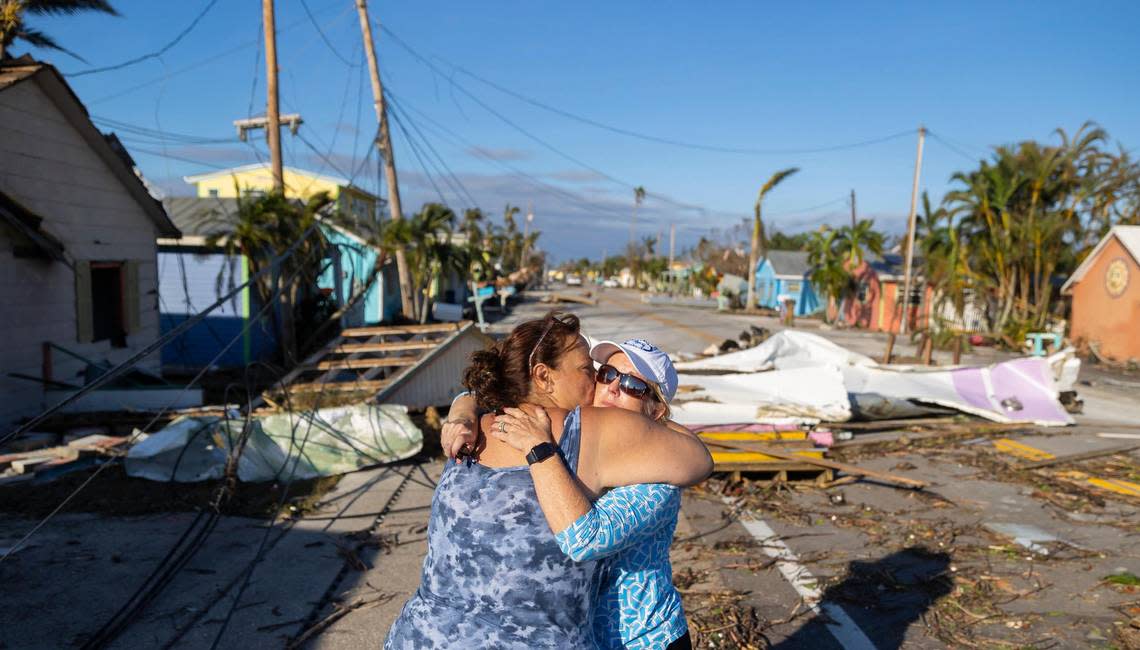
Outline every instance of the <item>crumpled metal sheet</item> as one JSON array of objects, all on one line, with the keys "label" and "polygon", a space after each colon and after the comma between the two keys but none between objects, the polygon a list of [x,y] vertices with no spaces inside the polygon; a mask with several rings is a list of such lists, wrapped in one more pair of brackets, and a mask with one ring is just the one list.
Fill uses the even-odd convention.
[{"label": "crumpled metal sheet", "polygon": [[[346,473],[374,465],[398,461],[413,456],[422,449],[423,433],[407,416],[407,408],[400,405],[356,404],[312,411],[281,412],[251,418],[248,438],[238,462],[237,475],[241,481],[301,480]],[[129,451],[125,464],[128,475],[157,481],[194,482],[222,478],[227,459],[240,440],[245,421],[240,418],[186,417],[177,419],[161,430],[146,437]]]}]

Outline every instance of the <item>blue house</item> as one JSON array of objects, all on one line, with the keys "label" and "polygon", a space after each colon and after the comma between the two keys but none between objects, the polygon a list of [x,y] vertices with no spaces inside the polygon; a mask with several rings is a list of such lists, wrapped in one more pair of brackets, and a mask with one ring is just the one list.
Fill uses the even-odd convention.
[{"label": "blue house", "polygon": [[758,266],[756,275],[757,285],[758,305],[774,309],[779,308],[781,301],[786,298],[795,299],[795,316],[805,316],[819,311],[822,306],[810,280],[810,266],[808,260],[808,253],[800,251],[771,250]]},{"label": "blue house", "polygon": [[[249,261],[243,256],[227,256],[217,248],[205,245],[208,236],[226,228],[226,223],[237,216],[237,200],[225,198],[176,197],[164,200],[164,207],[183,234],[180,239],[158,239],[158,294],[161,332],[165,333],[212,304],[222,295],[249,278]],[[247,286],[233,299],[162,348],[162,362],[165,367],[196,369],[211,365],[222,368],[239,367],[272,358],[278,350],[271,313],[263,310],[256,291]],[[367,284],[379,252],[353,233],[328,224],[322,224],[323,233],[333,246],[326,270],[318,280],[318,286],[328,291],[341,306]],[[401,307],[394,260],[389,259],[360,302],[341,319],[344,327],[372,325],[391,320]],[[240,334],[240,340],[223,351],[226,345]],[[219,287],[219,276],[225,280],[225,285]]]}]

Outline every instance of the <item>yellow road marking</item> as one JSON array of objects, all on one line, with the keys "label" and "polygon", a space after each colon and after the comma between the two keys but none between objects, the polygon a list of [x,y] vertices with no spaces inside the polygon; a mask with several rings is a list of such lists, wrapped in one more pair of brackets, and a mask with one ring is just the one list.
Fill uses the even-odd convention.
[{"label": "yellow road marking", "polygon": [[729,431],[703,431],[698,436],[711,440],[724,441],[802,441],[808,439],[808,434],[803,431],[761,432]]},{"label": "yellow road marking", "polygon": [[1003,438],[992,441],[994,446],[998,451],[1033,461],[1039,461],[1055,458],[1054,454],[1047,452],[1025,444],[1008,438]]},{"label": "yellow road marking", "polygon": [[1103,479],[1091,477],[1087,479],[1089,483],[1102,489],[1108,490],[1123,495],[1135,497],[1140,497],[1140,484],[1133,483],[1117,479]]},{"label": "yellow road marking", "polygon": [[[729,452],[713,451],[711,454],[715,464],[770,462],[776,463],[787,462],[786,459],[778,458],[758,452]],[[823,458],[823,450],[805,450],[792,452],[795,456],[801,456],[809,458]]]}]

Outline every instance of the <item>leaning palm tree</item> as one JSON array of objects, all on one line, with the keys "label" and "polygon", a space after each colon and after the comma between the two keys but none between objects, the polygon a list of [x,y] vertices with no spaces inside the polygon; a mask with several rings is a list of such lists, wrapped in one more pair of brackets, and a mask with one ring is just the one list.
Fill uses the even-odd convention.
[{"label": "leaning palm tree", "polygon": [[748,269],[748,289],[745,309],[755,309],[756,291],[756,275],[759,258],[765,254],[764,247],[763,227],[761,215],[762,202],[768,192],[788,177],[798,172],[800,168],[789,168],[774,173],[761,188],[756,201]]},{"label": "leaning palm tree", "polygon": [[638,251],[635,243],[636,233],[636,225],[638,210],[639,206],[643,203],[647,193],[643,186],[638,186],[634,188],[634,204],[631,217],[629,241],[628,247],[629,265],[631,272],[636,274],[637,268],[635,257]]},{"label": "leaning palm tree", "polygon": [[27,25],[24,20],[25,14],[40,15],[69,15],[85,11],[95,11],[117,16],[119,15],[107,0],[0,0],[0,61],[8,56],[8,48],[18,39],[32,46],[61,51],[83,61],[83,58],[63,47],[45,33]]}]

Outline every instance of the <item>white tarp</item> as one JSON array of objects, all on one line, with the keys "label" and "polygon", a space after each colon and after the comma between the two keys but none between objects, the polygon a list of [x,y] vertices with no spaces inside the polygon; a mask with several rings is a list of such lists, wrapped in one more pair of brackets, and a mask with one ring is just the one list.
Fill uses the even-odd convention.
[{"label": "white tarp", "polygon": [[685,406],[694,402],[715,402],[724,413],[723,417],[750,409],[750,416],[743,421],[769,420],[773,418],[791,417],[835,421],[844,421],[852,416],[842,373],[836,366],[817,366],[765,372],[715,375],[679,375],[679,386],[694,386],[698,388],[680,394],[678,399],[685,400]]},{"label": "white tarp", "polygon": [[[922,414],[922,404],[947,408],[1002,422],[1030,422],[1047,426],[1061,426],[1074,422],[1059,401],[1058,390],[1071,390],[1081,363],[1069,349],[1047,358],[1023,357],[983,367],[932,368],[921,366],[885,366],[864,355],[850,351],[818,335],[785,329],[754,348],[714,357],[676,364],[680,370],[727,373],[716,375],[683,375],[681,383],[701,386],[700,392],[680,395],[682,399],[699,399],[732,408],[734,418],[751,408],[756,410],[747,421],[758,421],[771,416],[817,417],[824,420],[843,421],[851,418],[854,410],[861,418],[878,419]],[[701,414],[723,420],[712,410]]]},{"label": "white tarp", "polygon": [[772,336],[756,347],[713,357],[675,364],[678,370],[710,370],[751,373],[774,369],[781,370],[797,368],[824,366],[875,365],[875,361],[869,357],[851,351],[815,334],[794,330],[784,330]]},{"label": "white tarp", "polygon": [[1045,426],[1061,426],[1074,423],[1058,399],[1058,392],[1048,360],[1040,357],[1025,357],[983,367],[961,367],[949,369],[934,369],[851,366],[842,369],[847,391],[857,396],[867,394],[898,400],[908,400],[951,408],[998,422],[1031,422]]},{"label": "white tarp", "polygon": [[[238,478],[245,482],[304,479],[341,474],[373,465],[407,459],[422,449],[423,434],[408,416],[406,406],[358,404],[348,406],[298,412],[286,412],[254,417],[250,423],[251,429],[237,467]],[[194,482],[222,478],[230,451],[238,443],[244,422],[242,418],[188,417],[179,419],[132,447],[125,461],[127,475],[159,481]]]}]

